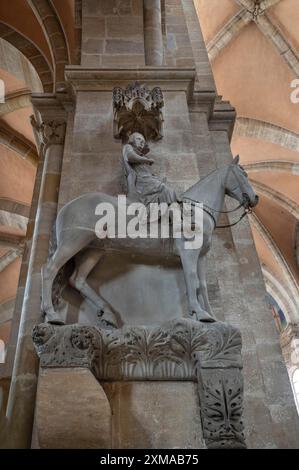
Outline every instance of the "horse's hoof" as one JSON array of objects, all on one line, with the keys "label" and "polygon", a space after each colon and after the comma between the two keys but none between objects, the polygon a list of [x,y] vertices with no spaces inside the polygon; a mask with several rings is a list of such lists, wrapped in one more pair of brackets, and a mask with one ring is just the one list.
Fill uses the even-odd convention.
[{"label": "horse's hoof", "polygon": [[209,318],[203,317],[205,318],[199,318],[198,321],[206,323],[213,323],[217,321],[212,317],[207,317]]},{"label": "horse's hoof", "polygon": [[66,325],[64,324],[66,323],[61,320],[56,319],[52,320],[49,320],[46,322],[52,325],[61,326]]},{"label": "horse's hoof", "polygon": [[191,317],[195,317],[196,320],[205,323],[212,323],[216,322],[216,318],[215,320],[208,312],[204,311],[200,312],[196,311],[192,311]]},{"label": "horse's hoof", "polygon": [[59,317],[45,314],[45,322],[52,325],[65,325],[65,322]]}]

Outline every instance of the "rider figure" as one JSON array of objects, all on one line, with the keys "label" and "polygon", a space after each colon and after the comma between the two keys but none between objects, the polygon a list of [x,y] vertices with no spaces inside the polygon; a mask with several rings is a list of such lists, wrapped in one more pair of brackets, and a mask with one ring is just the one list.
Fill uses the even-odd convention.
[{"label": "rider figure", "polygon": [[123,158],[127,183],[127,195],[129,199],[141,202],[146,206],[153,202],[170,204],[177,201],[177,197],[175,191],[168,187],[166,183],[166,179],[162,179],[152,173],[151,166],[154,162],[154,160],[148,157],[149,148],[142,134],[136,132],[131,135],[127,144],[123,148]]}]

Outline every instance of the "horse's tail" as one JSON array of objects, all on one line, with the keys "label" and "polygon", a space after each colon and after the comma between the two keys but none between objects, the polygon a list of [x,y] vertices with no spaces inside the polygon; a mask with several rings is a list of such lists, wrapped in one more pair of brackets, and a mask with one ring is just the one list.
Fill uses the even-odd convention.
[{"label": "horse's tail", "polygon": [[49,260],[53,256],[57,248],[57,243],[56,226],[56,221],[53,225],[50,238],[49,245]]}]

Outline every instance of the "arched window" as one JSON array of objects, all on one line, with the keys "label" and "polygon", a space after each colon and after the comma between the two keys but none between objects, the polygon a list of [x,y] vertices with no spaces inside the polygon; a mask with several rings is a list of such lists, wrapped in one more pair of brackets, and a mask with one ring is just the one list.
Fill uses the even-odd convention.
[{"label": "arched window", "polygon": [[276,301],[273,297],[273,296],[268,293],[267,295],[271,308],[277,329],[280,332],[284,330],[287,325],[287,323],[285,315],[283,311]]},{"label": "arched window", "polygon": [[5,344],[3,340],[0,340],[0,364],[3,364],[5,361]]},{"label": "arched window", "polygon": [[294,393],[297,407],[299,413],[299,368],[297,369],[296,369],[294,373],[292,378],[293,384]]}]

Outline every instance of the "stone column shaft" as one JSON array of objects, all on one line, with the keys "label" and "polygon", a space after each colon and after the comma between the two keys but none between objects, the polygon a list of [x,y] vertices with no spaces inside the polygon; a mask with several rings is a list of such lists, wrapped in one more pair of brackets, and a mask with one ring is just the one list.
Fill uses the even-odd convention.
[{"label": "stone column shaft", "polygon": [[[280,351],[275,324],[270,310],[265,298],[265,288],[262,274],[248,219],[247,218],[230,229],[215,230],[213,245],[214,253],[217,260],[217,274],[224,311],[225,320],[239,328],[243,337],[244,378],[245,386],[245,411],[244,415],[247,431],[247,441],[249,448],[262,447],[267,447],[269,442],[277,448],[296,448],[299,425],[298,418],[294,412],[294,398],[289,382],[285,365]],[[225,120],[220,112],[215,114],[210,126],[216,158],[219,166],[230,163],[232,159],[228,131]],[[236,202],[228,198],[226,202],[226,208],[230,210],[236,207]],[[238,217],[233,213],[228,215],[228,223],[233,223]],[[254,426],[255,434],[249,432]],[[292,433],[288,435],[288,429],[293,429]],[[275,376],[275,386],[272,384]],[[262,416],[261,421],[257,416]],[[286,442],[286,433],[288,437]]]},{"label": "stone column shaft", "polygon": [[13,315],[11,332],[6,358],[5,370],[4,377],[10,379],[11,377],[12,371],[18,337],[18,333],[20,324],[20,320],[27,276],[31,251],[34,228],[40,191],[43,172],[44,160],[44,153],[42,148],[39,148],[39,159],[36,173],[35,182],[27,228],[25,243],[20,272],[17,292]]},{"label": "stone column shaft", "polygon": [[[42,124],[40,130],[45,146],[45,159],[41,187],[36,216],[36,221],[32,241],[32,246],[21,316],[19,334],[7,410],[7,429],[5,434],[9,437],[9,442],[4,442],[5,448],[30,448],[35,405],[36,388],[39,364],[33,346],[31,336],[34,325],[42,321],[40,296],[41,292],[41,268],[48,258],[50,237],[57,212],[57,206],[62,160],[64,148],[65,124],[65,112],[61,105],[54,97],[45,97],[45,104],[42,97],[38,97],[37,104],[33,98],[33,103],[41,113]],[[45,106],[39,109],[40,104]]]},{"label": "stone column shaft", "polygon": [[145,61],[146,65],[161,66],[163,63],[163,41],[162,30],[161,7],[161,0],[144,0],[144,32],[145,54]]}]

